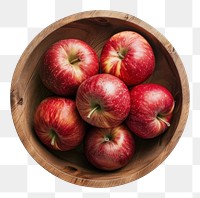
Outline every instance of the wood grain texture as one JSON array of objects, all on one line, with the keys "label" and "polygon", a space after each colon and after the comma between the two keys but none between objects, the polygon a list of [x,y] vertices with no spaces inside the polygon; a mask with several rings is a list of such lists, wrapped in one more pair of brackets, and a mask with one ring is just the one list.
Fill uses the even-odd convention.
[{"label": "wood grain texture", "polygon": [[[133,16],[123,13],[111,11],[89,11],[87,12],[79,13],[62,19],[49,26],[36,36],[23,53],[17,65],[13,76],[11,88],[11,107],[13,119],[19,137],[27,150],[36,161],[47,170],[56,176],[69,182],[80,185],[94,187],[109,187],[124,184],[135,180],[145,175],[157,167],[171,152],[177,143],[183,132],[187,119],[189,107],[189,90],[187,76],[183,65],[176,51],[166,38],[155,29],[139,19]],[[174,96],[176,103],[171,125],[167,132],[156,138],[149,140],[144,140],[137,138],[136,154],[130,163],[125,167],[119,170],[111,172],[107,172],[98,170],[89,164],[84,156],[81,145],[76,149],[66,152],[53,151],[47,148],[39,141],[34,132],[33,127],[33,115],[37,106],[41,100],[53,94],[46,89],[42,84],[38,74],[38,70],[42,63],[43,59],[43,55],[50,45],[61,39],[70,38],[75,38],[80,39],[86,42],[94,48],[99,56],[103,46],[108,38],[116,33],[125,30],[130,30],[138,32],[146,38],[153,48],[156,58],[156,68],[154,74],[145,82],[151,82],[158,83],[168,88]]]}]

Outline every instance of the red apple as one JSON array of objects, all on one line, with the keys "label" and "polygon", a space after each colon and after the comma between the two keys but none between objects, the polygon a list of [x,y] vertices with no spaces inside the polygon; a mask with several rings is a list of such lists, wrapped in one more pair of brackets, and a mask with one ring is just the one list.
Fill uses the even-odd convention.
[{"label": "red apple", "polygon": [[121,125],[114,128],[105,129],[94,127],[86,134],[85,142],[84,147],[84,152],[89,162],[99,169],[108,170],[115,170],[121,168],[127,164],[130,161],[134,154],[135,150],[135,143],[134,139],[132,135],[129,131],[124,125]]},{"label": "red apple", "polygon": [[91,77],[86,80],[79,86],[76,97],[76,102],[77,108],[81,116],[85,121],[94,126],[102,128],[107,128],[114,127],[122,123],[128,115],[130,108],[130,96],[129,91],[125,84],[121,80],[114,76],[109,74],[98,74]]},{"label": "red apple", "polygon": [[78,113],[75,103],[73,100],[57,97],[50,97],[43,100],[38,106],[34,116],[34,126],[36,134],[43,143],[50,148],[57,150],[65,151],[70,150],[74,148],[80,144],[83,139],[85,132],[85,122],[81,118]]},{"label": "red apple", "polygon": [[94,75],[98,73],[99,67],[98,62],[98,58],[96,53],[89,45],[84,42],[80,40],[74,39],[64,39],[66,40],[61,40],[57,42],[50,47],[45,54],[44,59],[44,63],[41,68],[40,73],[41,79],[44,85],[50,90],[56,94],[66,96],[75,94],[78,87],[81,83],[89,77]]},{"label": "red apple", "polygon": [[100,61],[101,65],[101,69],[103,73],[108,73],[116,76],[125,82],[126,86],[131,86],[140,83],[144,81],[153,73],[155,65],[155,60],[154,53],[150,45],[144,37],[137,33],[132,31],[124,31],[118,33],[114,35],[108,40],[103,48]]},{"label": "red apple", "polygon": [[128,117],[127,118],[126,123],[130,130],[137,135],[142,138],[153,138],[159,135],[165,131],[170,125],[170,121],[172,116],[175,103],[172,94],[164,87],[160,85],[156,84],[142,84],[136,86],[130,91],[131,103],[131,109]]}]

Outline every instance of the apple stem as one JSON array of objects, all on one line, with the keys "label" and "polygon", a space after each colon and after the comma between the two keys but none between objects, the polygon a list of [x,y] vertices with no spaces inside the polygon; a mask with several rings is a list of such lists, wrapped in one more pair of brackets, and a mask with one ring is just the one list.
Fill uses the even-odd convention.
[{"label": "apple stem", "polygon": [[98,105],[94,107],[89,113],[87,117],[87,118],[91,118],[92,114],[98,109],[99,109],[99,105]]},{"label": "apple stem", "polygon": [[163,122],[169,127],[170,127],[170,123],[158,116],[156,117]]},{"label": "apple stem", "polygon": [[105,137],[104,139],[107,143],[110,139],[108,137]]},{"label": "apple stem", "polygon": [[55,142],[56,136],[54,133],[52,136],[51,145],[54,146]]},{"label": "apple stem", "polygon": [[120,59],[124,59],[124,55],[120,52],[117,52]]},{"label": "apple stem", "polygon": [[78,58],[76,58],[72,60],[71,59],[70,64],[73,64],[80,61],[80,59]]}]

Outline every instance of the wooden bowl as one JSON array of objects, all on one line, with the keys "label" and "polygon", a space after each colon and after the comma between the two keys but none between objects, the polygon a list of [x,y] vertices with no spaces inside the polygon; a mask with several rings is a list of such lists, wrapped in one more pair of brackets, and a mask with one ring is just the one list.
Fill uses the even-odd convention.
[{"label": "wooden bowl", "polygon": [[[187,119],[189,106],[189,92],[187,76],[182,63],[176,51],[166,38],[155,29],[149,25],[137,18],[128,14],[111,11],[90,11],[79,13],[62,19],[45,28],[42,32],[37,35],[24,51],[18,63],[12,80],[11,91],[11,104],[13,120],[18,134],[25,147],[33,158],[43,167],[48,171],[60,178],[69,182],[80,185],[94,187],[109,187],[124,184],[135,180],[147,174],[158,166],[169,155],[181,136]],[[84,156],[81,146],[74,150],[66,152],[53,151],[45,147],[38,139],[35,134],[33,127],[33,116],[36,108],[42,99],[53,95],[42,84],[38,74],[38,69],[42,64],[44,52],[49,48],[49,46],[59,40],[69,38],[75,38],[83,40],[94,48],[99,56],[103,46],[109,37],[116,33],[125,30],[130,30],[135,31],[144,36],[149,42],[153,48],[156,59],[156,68],[153,74],[147,81],[161,84],[169,89],[175,98],[176,103],[171,125],[167,131],[162,135],[156,138],[149,140],[142,140],[137,138],[136,154],[128,165],[121,169],[116,171],[108,172],[98,170],[88,163]]]}]

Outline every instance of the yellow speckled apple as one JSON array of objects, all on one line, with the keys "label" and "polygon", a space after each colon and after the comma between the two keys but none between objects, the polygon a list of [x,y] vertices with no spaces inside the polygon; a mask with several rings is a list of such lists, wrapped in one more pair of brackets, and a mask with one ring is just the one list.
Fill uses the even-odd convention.
[{"label": "yellow speckled apple", "polygon": [[84,152],[89,162],[99,169],[108,170],[115,170],[121,168],[126,165],[130,161],[133,156],[135,152],[135,141],[131,133],[126,126],[122,125],[113,128],[105,129],[94,127],[90,129],[86,135],[84,146]]},{"label": "yellow speckled apple", "polygon": [[153,50],[151,46],[144,37],[137,33],[132,31],[124,31],[118,33],[114,35],[108,40],[103,48],[101,55],[100,63],[101,65],[101,69],[103,73],[108,73],[116,76],[126,83],[127,86],[132,86],[141,83],[147,79],[153,73],[155,66],[155,58]]},{"label": "yellow speckled apple", "polygon": [[75,101],[69,99],[58,97],[50,97],[43,100],[39,105],[36,110],[34,117],[34,125],[35,131],[40,140],[47,146],[52,149],[58,150],[65,151],[73,149],[80,144],[83,139],[85,132],[86,128],[86,124],[81,118],[76,108]]},{"label": "yellow speckled apple", "polygon": [[131,102],[131,109],[129,115],[126,120],[126,123],[130,130],[137,135],[142,138],[153,138],[163,133],[170,125],[170,121],[172,117],[175,103],[172,94],[164,87],[158,84],[149,83],[151,84],[143,84],[135,86],[130,92]]},{"label": "yellow speckled apple", "polygon": [[76,102],[77,108],[81,116],[85,121],[94,126],[102,128],[107,128],[114,127],[122,123],[128,115],[130,108],[130,96],[129,91],[126,85],[118,78],[112,75],[108,74],[98,74],[91,77],[86,80],[79,86],[76,97]]},{"label": "yellow speckled apple", "polygon": [[92,76],[98,73],[99,69],[98,58],[96,53],[89,45],[82,41],[77,39],[65,39],[57,42],[50,47],[45,54],[44,59],[44,63],[40,69],[40,73],[41,79],[43,83],[47,88],[53,92],[58,95],[65,96],[74,95],[76,92],[78,87],[83,81]]}]

